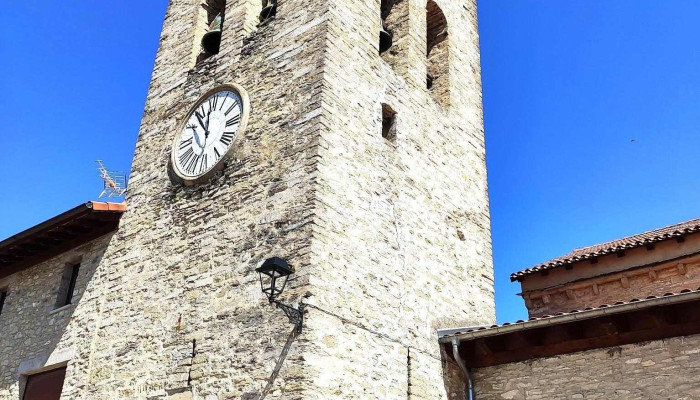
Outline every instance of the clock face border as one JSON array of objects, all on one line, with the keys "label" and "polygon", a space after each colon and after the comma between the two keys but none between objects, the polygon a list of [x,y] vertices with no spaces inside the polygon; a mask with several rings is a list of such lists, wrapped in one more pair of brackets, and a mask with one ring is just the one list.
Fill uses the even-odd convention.
[{"label": "clock face border", "polygon": [[[250,110],[250,103],[247,91],[237,84],[227,84],[217,86],[209,90],[199,97],[189,109],[179,124],[174,138],[172,144],[170,153],[169,170],[174,181],[187,186],[191,186],[203,183],[209,180],[218,172],[223,168],[227,160],[231,158],[235,149],[247,127]],[[241,106],[242,110],[240,123],[233,142],[228,148],[226,152],[211,169],[202,175],[193,178],[182,173],[177,166],[176,153],[179,140],[191,116],[202,103],[211,96],[222,91],[231,91],[236,93],[241,100]]]}]

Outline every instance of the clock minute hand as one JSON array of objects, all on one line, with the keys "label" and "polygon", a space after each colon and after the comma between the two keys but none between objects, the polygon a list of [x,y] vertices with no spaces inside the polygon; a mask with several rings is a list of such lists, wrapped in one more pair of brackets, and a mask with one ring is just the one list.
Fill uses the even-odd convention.
[{"label": "clock minute hand", "polygon": [[[202,118],[197,111],[195,114],[200,124],[204,130],[205,131],[205,135],[204,142],[206,146],[206,141],[209,135],[208,128],[208,115],[207,118],[207,123],[205,124]],[[199,145],[202,147],[205,147],[201,145]]]},{"label": "clock minute hand", "polygon": [[207,115],[207,117],[205,127],[205,139],[207,139],[209,135],[208,127],[209,125],[210,120],[211,110],[210,111]]},{"label": "clock minute hand", "polygon": [[197,111],[196,113],[195,111],[195,116],[197,117],[198,121],[203,129],[204,129],[207,134],[208,134],[208,130],[207,127],[204,122],[202,118]]}]

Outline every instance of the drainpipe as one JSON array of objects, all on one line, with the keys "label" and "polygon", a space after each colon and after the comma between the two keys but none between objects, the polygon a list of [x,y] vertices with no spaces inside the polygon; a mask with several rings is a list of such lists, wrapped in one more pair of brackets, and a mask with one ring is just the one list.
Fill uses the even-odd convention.
[{"label": "drainpipe", "polygon": [[476,400],[475,391],[473,380],[472,376],[469,370],[466,366],[459,352],[459,338],[455,336],[452,341],[453,347],[453,355],[455,360],[462,371],[466,377],[468,386],[467,395],[467,400]]}]

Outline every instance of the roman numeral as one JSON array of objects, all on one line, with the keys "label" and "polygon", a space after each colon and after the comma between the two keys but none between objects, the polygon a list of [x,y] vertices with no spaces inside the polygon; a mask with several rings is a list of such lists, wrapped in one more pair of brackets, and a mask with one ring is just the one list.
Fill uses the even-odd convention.
[{"label": "roman numeral", "polygon": [[231,126],[240,122],[242,116],[238,115],[234,117],[233,117],[227,121],[226,126],[227,127]]},{"label": "roman numeral", "polygon": [[208,165],[207,161],[208,155],[206,154],[204,154],[202,158],[202,162],[200,163],[199,172],[200,173],[204,172],[204,171]]},{"label": "roman numeral", "polygon": [[221,159],[221,156],[217,148],[215,146],[214,149],[215,154],[217,161],[220,157]]},{"label": "roman numeral", "polygon": [[218,95],[214,95],[209,101],[210,109],[215,109],[218,101]]},{"label": "roman numeral", "polygon": [[188,162],[185,168],[188,173],[192,174],[196,170],[196,166],[199,161],[201,157],[200,155],[194,155]]},{"label": "roman numeral", "polygon": [[224,145],[229,146],[232,142],[234,137],[234,133],[232,132],[224,132],[220,140]]},{"label": "roman numeral", "polygon": [[193,141],[193,137],[190,138],[180,143],[179,149],[182,150],[183,150],[186,148],[191,146]]},{"label": "roman numeral", "polygon": [[234,97],[232,105],[225,111],[225,114],[228,115],[238,104],[237,98],[236,100]]},{"label": "roman numeral", "polygon": [[222,100],[221,105],[219,109],[219,110],[223,109],[224,105],[225,105],[226,101],[228,98],[227,96],[224,96]]},{"label": "roman numeral", "polygon": [[194,152],[192,148],[190,147],[186,152],[181,155],[180,154],[179,161],[180,159],[180,164],[183,165],[190,160],[190,159],[194,154]]}]

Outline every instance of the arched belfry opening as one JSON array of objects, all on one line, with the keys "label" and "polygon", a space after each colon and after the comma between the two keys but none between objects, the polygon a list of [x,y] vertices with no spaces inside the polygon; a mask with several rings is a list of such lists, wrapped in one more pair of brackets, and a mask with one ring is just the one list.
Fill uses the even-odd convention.
[{"label": "arched belfry opening", "polygon": [[195,40],[194,44],[196,57],[196,64],[214,55],[219,53],[222,38],[222,34],[226,8],[226,0],[203,0],[198,10],[198,14],[196,23]]},{"label": "arched belfry opening", "polygon": [[259,15],[259,19],[260,23],[262,23],[272,18],[276,15],[277,9],[277,0],[262,0],[262,7],[261,11]]},{"label": "arched belfry opening", "polygon": [[394,4],[394,0],[381,0],[381,24],[382,24],[379,37],[379,49],[380,55],[387,51],[392,47],[393,43],[393,31],[389,27],[387,21],[388,18],[391,13]]},{"label": "arched belfry opening", "polygon": [[395,69],[400,69],[400,67],[406,65],[406,52],[408,44],[409,18],[409,0],[380,0],[381,24],[380,31],[378,36],[379,44],[379,53],[384,60]]},{"label": "arched belfry opening", "polygon": [[427,68],[426,87],[431,93],[434,100],[446,108],[449,106],[450,99],[449,86],[450,88],[449,75],[449,50],[448,27],[447,20],[444,14],[435,1],[429,0],[426,9],[427,35],[426,33],[427,50],[426,54],[427,58]]}]

